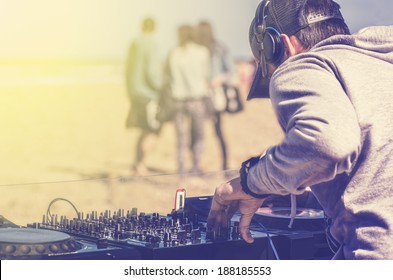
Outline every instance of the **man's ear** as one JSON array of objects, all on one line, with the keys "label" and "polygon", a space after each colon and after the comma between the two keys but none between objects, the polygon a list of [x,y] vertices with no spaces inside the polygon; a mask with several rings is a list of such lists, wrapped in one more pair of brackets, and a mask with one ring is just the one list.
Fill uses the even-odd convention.
[{"label": "man's ear", "polygon": [[293,36],[289,36],[285,34],[281,34],[281,38],[284,44],[285,48],[285,56],[288,57],[288,58],[298,54],[305,51],[299,40],[296,36],[292,35]]}]

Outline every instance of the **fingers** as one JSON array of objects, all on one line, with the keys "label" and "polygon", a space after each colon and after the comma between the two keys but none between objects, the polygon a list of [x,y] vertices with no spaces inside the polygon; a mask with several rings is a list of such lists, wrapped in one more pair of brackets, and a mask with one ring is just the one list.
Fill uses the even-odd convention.
[{"label": "fingers", "polygon": [[254,241],[254,239],[251,234],[250,230],[250,226],[253,215],[253,213],[249,214],[242,214],[240,220],[239,225],[239,229],[241,237],[248,243],[253,243]]},{"label": "fingers", "polygon": [[254,240],[250,232],[250,225],[252,221],[252,219],[255,213],[258,209],[262,203],[263,200],[254,198],[254,199],[247,200],[243,201],[240,202],[239,207],[241,215],[239,223],[239,231],[242,238],[248,243],[252,243],[255,241]]},{"label": "fingers", "polygon": [[210,211],[208,217],[207,222],[207,226],[208,230],[218,232],[219,228],[226,228],[231,217],[232,217],[233,213],[229,217],[228,209],[232,209],[231,202],[229,201],[222,201],[221,203],[220,199],[215,196],[213,199]]},{"label": "fingers", "polygon": [[263,200],[251,197],[242,191],[239,178],[235,178],[217,188],[213,198],[211,207],[207,222],[207,229],[210,231],[214,231],[216,234],[220,232],[220,229],[227,228],[230,220],[237,210],[240,210],[241,217],[239,224],[239,229],[241,237],[248,243],[255,242],[250,232],[250,224],[253,216],[256,211],[262,204]]},{"label": "fingers", "polygon": [[232,191],[230,183],[226,183],[221,185],[216,189],[212,202],[210,212],[208,216],[207,223],[207,228],[210,230],[217,231],[219,227],[223,226],[227,223],[228,219],[228,215],[227,210],[229,205],[231,204],[230,195]]},{"label": "fingers", "polygon": [[[228,205],[222,204],[217,203],[214,199],[212,203],[212,208],[210,211],[207,222],[207,228],[209,231],[213,231],[218,235],[223,228],[228,228],[228,224],[233,215],[238,209],[238,201],[233,202]],[[246,214],[242,213],[240,219],[239,224],[239,228],[240,236],[248,243],[253,243],[254,240],[250,232],[250,228],[251,220],[255,212],[251,211]]]},{"label": "fingers", "polygon": [[250,225],[253,217],[255,213],[263,203],[263,199],[254,198],[250,198],[250,199],[243,200],[239,202],[239,208],[241,215],[240,221],[239,224],[239,229],[241,237],[248,243],[250,243],[254,242],[254,240],[251,235],[250,230]]}]

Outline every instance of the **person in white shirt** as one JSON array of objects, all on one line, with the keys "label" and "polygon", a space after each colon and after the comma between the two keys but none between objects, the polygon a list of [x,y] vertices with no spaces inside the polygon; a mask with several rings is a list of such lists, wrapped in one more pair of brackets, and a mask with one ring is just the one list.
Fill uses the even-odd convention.
[{"label": "person in white shirt", "polygon": [[[210,54],[207,48],[194,42],[194,29],[189,25],[183,25],[178,28],[178,45],[171,51],[168,61],[168,69],[170,77],[170,85],[172,96],[175,102],[176,113],[175,116],[175,125],[177,140],[177,157],[178,171],[181,175],[185,173],[185,162],[187,147],[191,147],[192,157],[192,164],[191,173],[197,173],[201,171],[200,167],[204,146],[204,127],[206,115],[206,99],[208,95],[208,85],[210,66]],[[188,125],[190,130],[189,134],[191,143],[187,145],[187,131]]]}]

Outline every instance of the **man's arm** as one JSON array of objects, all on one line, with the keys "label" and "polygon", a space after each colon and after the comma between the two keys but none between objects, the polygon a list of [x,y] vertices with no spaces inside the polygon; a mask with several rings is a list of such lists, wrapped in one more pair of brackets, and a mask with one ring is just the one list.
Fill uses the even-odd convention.
[{"label": "man's arm", "polygon": [[317,58],[297,57],[300,61],[296,63],[283,65],[273,77],[271,89],[271,98],[278,115],[279,121],[285,132],[285,138],[279,145],[271,147],[261,159],[254,166],[249,169],[247,176],[248,195],[242,189],[239,177],[218,187],[214,196],[211,211],[208,218],[208,226],[215,229],[229,219],[238,207],[242,215],[241,236],[247,242],[253,242],[248,228],[252,217],[264,200],[254,197],[266,194],[277,194],[282,195],[303,193],[306,187],[322,182],[334,179],[336,175],[345,172],[350,172],[358,156],[361,143],[360,129],[355,111],[350,101],[346,95],[331,66]]},{"label": "man's arm", "polygon": [[335,73],[334,65],[330,64],[328,60],[324,60],[311,54],[305,54],[294,58],[291,62],[281,66],[272,77],[270,89],[272,102],[282,127],[285,133],[285,137],[282,143],[267,150],[266,155],[250,170],[247,181],[250,190],[257,194],[277,194],[282,195],[303,193],[306,188],[315,184],[332,180],[338,174],[351,171],[360,151],[361,135],[356,113],[338,78],[338,73]]}]

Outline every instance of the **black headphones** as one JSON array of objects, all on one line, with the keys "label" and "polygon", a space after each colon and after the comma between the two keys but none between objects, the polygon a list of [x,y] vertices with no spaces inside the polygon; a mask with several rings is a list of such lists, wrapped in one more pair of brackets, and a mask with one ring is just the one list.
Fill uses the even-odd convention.
[{"label": "black headphones", "polygon": [[253,53],[255,57],[259,62],[262,68],[262,74],[264,78],[267,74],[267,63],[278,65],[283,57],[285,48],[279,31],[272,27],[266,27],[266,23],[265,19],[266,15],[266,10],[270,4],[270,0],[262,0],[258,6],[256,12],[255,17],[251,25],[250,32],[249,36],[251,48]]}]

